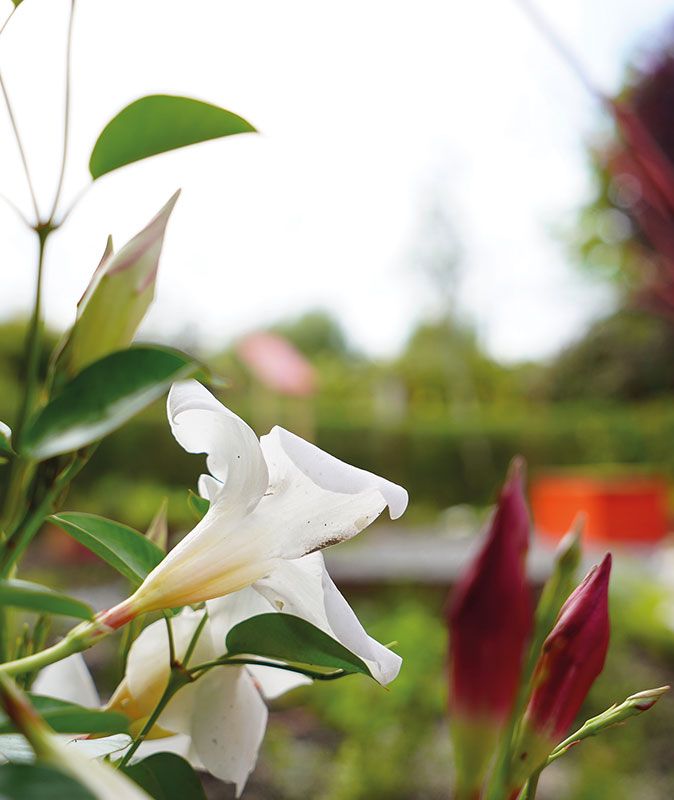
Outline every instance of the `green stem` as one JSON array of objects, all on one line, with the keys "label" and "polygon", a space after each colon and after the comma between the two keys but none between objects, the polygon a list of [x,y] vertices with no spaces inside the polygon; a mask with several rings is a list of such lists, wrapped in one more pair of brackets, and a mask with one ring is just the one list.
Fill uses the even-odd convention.
[{"label": "green stem", "polygon": [[9,662],[0,665],[0,674],[11,677],[29,672],[38,671],[73,654],[87,649],[114,631],[102,625],[96,620],[92,620],[81,624],[74,628],[60,641],[48,648],[37,653]]},{"label": "green stem", "polygon": [[542,770],[538,770],[530,776],[520,796],[519,800],[534,800],[536,795],[539,780]]},{"label": "green stem", "polygon": [[0,577],[4,578],[10,575],[32,540],[41,527],[46,516],[52,512],[54,505],[63,491],[88,460],[88,454],[76,456],[57,477],[37,507],[28,513],[24,521],[17,527],[9,541],[5,543],[4,550],[0,564]]},{"label": "green stem", "polygon": [[183,661],[184,666],[187,667],[190,659],[198,642],[199,638],[208,619],[208,613],[205,609],[202,617],[190,641],[184,656]]},{"label": "green stem", "polygon": [[172,667],[167,686],[160,700],[139,734],[134,740],[129,749],[119,763],[118,768],[125,767],[157,722],[161,714],[169,702],[179,689],[191,682],[193,679],[181,667],[176,666]]},{"label": "green stem", "polygon": [[56,191],[52,207],[49,216],[49,222],[52,222],[56,213],[63,186],[66,166],[69,137],[69,129],[71,97],[71,61],[75,0],[71,0],[67,39],[66,56],[65,81],[64,116],[63,143],[60,172]]}]

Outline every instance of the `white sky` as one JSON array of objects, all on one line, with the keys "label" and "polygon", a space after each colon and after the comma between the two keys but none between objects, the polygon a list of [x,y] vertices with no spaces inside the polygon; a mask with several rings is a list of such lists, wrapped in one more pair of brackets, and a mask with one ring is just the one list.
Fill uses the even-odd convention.
[{"label": "white sky", "polygon": [[[567,257],[555,231],[568,224],[589,188],[583,145],[600,123],[599,110],[511,0],[342,0],[338,3],[314,0],[78,0],[75,32],[72,134],[65,203],[86,183],[89,153],[101,128],[125,104],[149,92],[187,94],[219,104],[249,118],[264,135],[234,137],[168,154],[119,170],[97,182],[50,246],[46,287],[48,321],[65,327],[111,232],[118,247],[145,224],[179,185],[184,191],[169,226],[156,303],[144,327],[146,335],[165,339],[183,333],[209,347],[247,330],[318,305],[334,310],[355,343],[374,355],[394,353],[430,302],[425,281],[410,259],[430,192],[445,198],[459,232],[465,257],[461,302],[492,354],[507,360],[545,356],[579,333],[589,319],[611,303],[607,288],[586,284]],[[0,64],[14,104],[43,210],[51,204],[58,169],[63,59],[68,0],[25,0],[0,40]],[[540,0],[540,7],[584,61],[597,83],[610,90],[618,86],[625,59],[647,44],[674,7],[663,0]],[[0,208],[1,318],[16,314],[29,307],[33,278],[33,241],[4,206]],[[29,213],[30,207],[7,120],[0,114],[0,189]],[[0,0],[0,10],[9,13],[10,0]]]}]

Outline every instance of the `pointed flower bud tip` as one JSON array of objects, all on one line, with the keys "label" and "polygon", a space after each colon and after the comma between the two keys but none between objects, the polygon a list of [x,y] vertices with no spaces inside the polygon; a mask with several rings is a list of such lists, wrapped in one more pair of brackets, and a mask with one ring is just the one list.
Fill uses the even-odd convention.
[{"label": "pointed flower bud tip", "polygon": [[447,615],[450,637],[449,681],[453,733],[458,765],[470,763],[473,780],[479,780],[492,754],[493,740],[507,720],[518,688],[526,645],[531,632],[533,615],[530,592],[525,573],[525,559],[529,538],[529,516],[522,488],[521,467],[518,463],[509,473],[484,542],[477,555],[457,584],[450,602]]},{"label": "pointed flower bud tip", "polygon": [[608,610],[608,589],[611,566],[611,555],[607,554],[599,566],[595,566],[571,595],[562,608],[554,628],[546,640],[535,672],[535,687],[527,714],[538,729],[548,731],[555,740],[563,737],[573,721],[592,684],[603,668],[609,643],[610,629]]}]

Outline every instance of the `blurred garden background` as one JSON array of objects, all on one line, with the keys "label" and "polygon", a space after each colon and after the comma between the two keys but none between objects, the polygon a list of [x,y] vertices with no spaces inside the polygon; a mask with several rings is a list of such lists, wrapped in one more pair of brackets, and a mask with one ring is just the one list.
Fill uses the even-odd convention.
[{"label": "blurred garden background", "polygon": [[[279,423],[347,462],[385,476],[409,489],[411,508],[396,525],[383,521],[327,562],[371,634],[385,643],[395,638],[405,666],[389,692],[358,677],[296,691],[278,703],[247,796],[251,800],[436,800],[447,797],[452,782],[446,712],[444,601],[479,533],[514,454],[525,456],[532,485],[551,474],[620,486],[628,493],[645,480],[666,490],[656,498],[656,526],[609,542],[610,524],[588,543],[589,562],[610,548],[618,555],[612,598],[613,643],[607,667],[589,697],[583,719],[639,689],[674,681],[674,293],[674,239],[632,168],[612,119],[515,3],[482,4],[494,18],[489,26],[468,8],[440,11],[436,3],[378,5],[378,13],[349,5],[330,20],[342,37],[340,70],[319,55],[330,22],[297,2],[281,14],[263,2],[249,12],[202,1],[192,9],[179,47],[175,22],[155,26],[157,41],[132,46],[122,73],[135,70],[157,91],[145,54],[155,47],[164,68],[171,52],[181,53],[176,68],[195,55],[217,99],[250,117],[268,136],[257,171],[246,173],[257,147],[250,140],[210,151],[197,182],[218,181],[201,216],[194,182],[184,189],[185,212],[169,230],[156,304],[147,329],[152,338],[197,353],[225,382],[218,396],[261,434]],[[671,3],[570,3],[567,13],[540,5],[607,93],[633,110],[674,168],[674,32]],[[176,446],[159,403],[103,442],[66,502],[66,509],[95,512],[144,531],[165,502],[173,541],[195,524],[184,487],[194,485],[203,464]],[[540,798],[665,800],[674,796],[674,711],[668,698],[653,712],[580,747],[544,774]],[[47,337],[58,342],[114,219],[135,230],[167,186],[182,180],[190,153],[140,167],[136,184],[116,176],[93,196],[93,210],[74,215],[72,225],[87,232],[80,253],[59,232],[47,278],[54,296]],[[14,419],[19,400],[26,319],[20,313],[31,277],[17,274],[10,263],[27,245],[18,233],[1,252],[9,290],[0,303],[0,419]],[[60,576],[101,606],[121,593],[113,574],[55,529],[45,529],[30,559],[33,574]],[[115,52],[110,3],[83,10],[81,25],[105,27],[99,81],[120,80],[105,60]],[[91,82],[75,80],[75,115],[94,131],[98,109],[113,110],[126,99],[99,90],[86,117]],[[253,80],[233,57],[220,55],[235,39],[252,43]],[[554,542],[537,531],[535,578],[543,577]],[[471,46],[446,62],[441,21],[451,49],[464,34]],[[323,127],[319,138],[302,116],[314,108]],[[427,33],[431,42],[421,62],[429,76],[419,85],[416,77]],[[363,134],[357,116],[367,103],[382,110],[378,117],[364,113]],[[268,80],[277,91],[273,101],[255,86]],[[285,48],[272,42],[274,29],[288,33]],[[366,84],[361,94],[349,94],[361,75]],[[2,225],[9,230],[12,212],[2,209]],[[299,19],[311,42],[293,32]],[[446,134],[453,125],[475,136]],[[288,85],[268,74],[278,66]],[[409,146],[417,160],[395,155]],[[218,784],[212,797],[231,796]],[[112,687],[119,674],[101,676]]]}]

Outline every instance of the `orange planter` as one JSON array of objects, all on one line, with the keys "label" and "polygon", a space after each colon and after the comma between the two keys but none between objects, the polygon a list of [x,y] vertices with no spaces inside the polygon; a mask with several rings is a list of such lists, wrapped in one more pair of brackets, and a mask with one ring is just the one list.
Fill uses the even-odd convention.
[{"label": "orange planter", "polygon": [[620,542],[636,544],[658,542],[668,533],[667,484],[663,479],[643,476],[607,478],[575,477],[564,475],[548,475],[535,478],[531,486],[531,497],[534,522],[537,531],[544,536],[558,539],[568,530],[577,512],[584,511],[588,517],[585,535],[588,540]]}]

